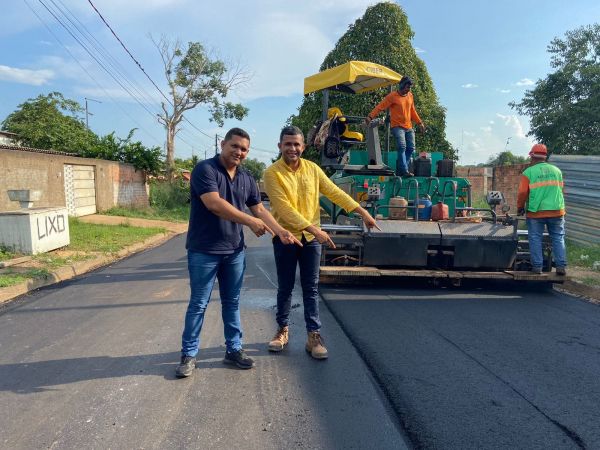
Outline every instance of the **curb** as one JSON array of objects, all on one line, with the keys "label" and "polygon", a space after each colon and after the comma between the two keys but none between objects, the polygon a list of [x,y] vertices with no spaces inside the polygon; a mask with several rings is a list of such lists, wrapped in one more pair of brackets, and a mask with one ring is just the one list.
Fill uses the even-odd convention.
[{"label": "curb", "polygon": [[582,298],[592,303],[600,305],[600,288],[589,286],[579,282],[569,280],[560,285],[554,285],[553,288],[559,292],[564,293],[578,297]]},{"label": "curb", "polygon": [[89,260],[76,262],[71,265],[60,267],[54,271],[50,272],[48,276],[42,279],[33,279],[11,286],[0,289],[0,306],[19,296],[40,288],[68,280],[96,269],[110,264],[140,251],[157,246],[180,234],[180,232],[167,231],[167,232],[153,236],[141,242],[129,246],[115,253],[108,255],[102,255]]}]

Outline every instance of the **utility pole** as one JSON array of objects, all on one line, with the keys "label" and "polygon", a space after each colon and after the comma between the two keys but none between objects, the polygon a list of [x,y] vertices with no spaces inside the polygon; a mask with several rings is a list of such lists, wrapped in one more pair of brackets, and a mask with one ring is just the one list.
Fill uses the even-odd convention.
[{"label": "utility pole", "polygon": [[215,134],[215,157],[218,153],[218,136],[219,135]]},{"label": "utility pole", "polygon": [[511,137],[508,137],[506,142],[504,151],[507,151],[508,146],[511,139]]},{"label": "utility pole", "polygon": [[89,112],[88,107],[88,101],[92,101],[97,103],[101,103],[103,102],[93,99],[84,97],[85,101],[85,105],[86,123],[86,127],[89,131],[89,122],[88,117],[89,115],[93,115],[93,113]]}]

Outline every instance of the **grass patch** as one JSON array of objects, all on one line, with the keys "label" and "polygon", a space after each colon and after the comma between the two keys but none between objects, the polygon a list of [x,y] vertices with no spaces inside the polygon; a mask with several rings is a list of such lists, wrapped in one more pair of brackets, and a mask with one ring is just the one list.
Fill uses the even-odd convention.
[{"label": "grass patch", "polygon": [[10,260],[11,259],[15,258],[20,255],[10,251],[7,247],[0,246],[0,261]]},{"label": "grass patch", "polygon": [[579,281],[588,286],[595,287],[600,287],[600,279],[595,277],[587,276],[582,278]]},{"label": "grass patch", "polygon": [[569,265],[592,269],[595,262],[600,261],[600,245],[589,245],[583,246],[567,239],[566,241],[567,259]]},{"label": "grass patch", "polygon": [[144,240],[156,234],[165,233],[165,228],[148,228],[134,227],[127,224],[119,225],[105,225],[84,223],[75,218],[69,218],[70,236],[71,242],[67,250],[86,252],[115,252],[120,250],[127,246]]},{"label": "grass patch", "polygon": [[38,268],[34,269],[31,269],[26,272],[21,272],[21,273],[9,271],[0,275],[0,288],[12,286],[34,278],[47,278],[49,275],[49,271],[43,268]]},{"label": "grass patch", "polygon": [[142,208],[132,208],[116,207],[102,212],[102,214],[115,216],[119,216],[135,218],[140,218],[158,220],[164,220],[174,222],[187,222],[189,219],[190,208],[188,204],[184,206],[176,206],[169,208],[160,208],[156,207]]}]

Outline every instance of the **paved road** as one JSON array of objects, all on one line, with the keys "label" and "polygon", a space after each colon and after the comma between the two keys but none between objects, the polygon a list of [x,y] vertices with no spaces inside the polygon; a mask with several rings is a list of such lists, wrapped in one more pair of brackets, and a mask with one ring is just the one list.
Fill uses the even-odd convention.
[{"label": "paved road", "polygon": [[322,288],[322,294],[326,303],[377,377],[415,448],[472,449],[506,448],[539,449],[600,449],[600,307],[555,292],[511,290],[498,286],[492,291],[488,286],[462,290],[397,288],[349,289]]},{"label": "paved road", "polygon": [[249,238],[248,268],[243,295],[242,314],[247,351],[257,359],[257,369],[247,371],[232,369],[220,362],[224,352],[219,301],[211,302],[206,319],[198,369],[190,379],[176,380],[173,375],[178,356],[182,322],[189,294],[183,236],[155,249],[147,251],[81,278],[33,293],[0,310],[0,449],[92,449],[177,448],[228,449],[233,448],[276,449],[293,447],[327,449],[406,448],[398,421],[360,357],[326,308],[322,312],[325,334],[333,356],[327,361],[314,361],[304,352],[305,335],[301,308],[294,308],[290,348],[281,355],[269,355],[265,343],[275,331],[273,306],[275,299],[273,256],[268,241]]}]

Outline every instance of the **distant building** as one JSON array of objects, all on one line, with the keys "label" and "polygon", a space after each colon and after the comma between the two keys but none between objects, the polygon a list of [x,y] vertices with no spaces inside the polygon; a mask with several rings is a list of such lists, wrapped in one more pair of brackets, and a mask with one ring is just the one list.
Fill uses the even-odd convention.
[{"label": "distant building", "polygon": [[19,137],[16,133],[9,132],[5,131],[0,131],[0,145],[15,146],[20,146],[21,144]]}]

